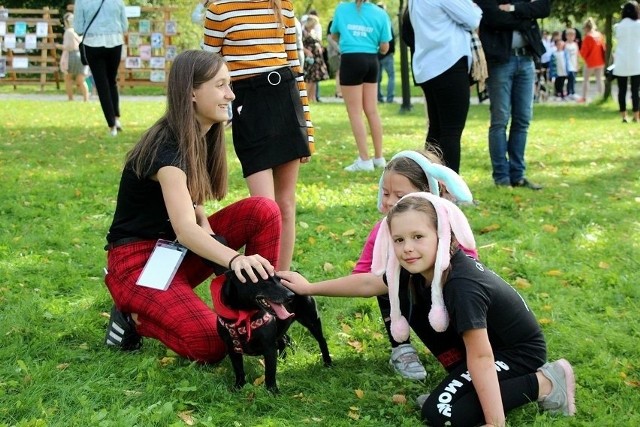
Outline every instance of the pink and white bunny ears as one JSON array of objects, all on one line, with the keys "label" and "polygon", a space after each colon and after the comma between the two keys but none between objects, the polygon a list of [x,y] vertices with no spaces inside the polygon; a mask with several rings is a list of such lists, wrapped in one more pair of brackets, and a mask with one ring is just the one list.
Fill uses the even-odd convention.
[{"label": "pink and white bunny ears", "polygon": [[[443,274],[450,265],[450,259],[451,233],[453,232],[458,242],[468,249],[475,249],[475,240],[467,219],[460,209],[453,203],[447,200],[426,192],[406,194],[397,204],[401,203],[408,198],[419,198],[426,199],[424,203],[431,203],[435,210],[438,220],[437,228],[438,244],[434,268],[434,275],[431,285],[432,306],[429,315],[429,322],[436,332],[443,332],[448,328],[449,318],[444,304],[442,288],[442,280]],[[405,341],[409,335],[409,326],[407,320],[401,315],[398,292],[399,288],[400,264],[394,252],[393,243],[386,218],[382,222],[375,241],[373,253],[372,272],[379,276],[386,272],[391,309],[391,332],[394,339],[399,342]]]},{"label": "pink and white bunny ears", "polygon": [[[467,185],[457,173],[448,167],[438,164],[433,163],[426,157],[418,151],[405,150],[397,153],[391,158],[390,162],[398,158],[404,157],[412,160],[418,164],[422,169],[428,181],[430,193],[440,197],[439,182],[443,183],[448,191],[455,199],[458,203],[472,203],[473,199],[472,195]],[[383,182],[384,172],[380,178],[379,184],[378,201],[378,208],[382,213]]]}]

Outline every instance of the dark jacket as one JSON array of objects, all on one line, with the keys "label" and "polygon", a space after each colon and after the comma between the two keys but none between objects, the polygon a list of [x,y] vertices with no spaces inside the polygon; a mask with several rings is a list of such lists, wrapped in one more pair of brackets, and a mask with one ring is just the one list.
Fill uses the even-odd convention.
[{"label": "dark jacket", "polygon": [[[510,59],[513,30],[519,31],[527,42],[533,56],[538,60],[545,51],[541,36],[541,32],[536,19],[549,17],[551,9],[551,0],[473,0],[482,9],[483,13],[479,29],[479,33],[485,55],[488,62],[501,63],[506,62]],[[515,12],[506,12],[499,9],[499,4],[514,4]]]}]

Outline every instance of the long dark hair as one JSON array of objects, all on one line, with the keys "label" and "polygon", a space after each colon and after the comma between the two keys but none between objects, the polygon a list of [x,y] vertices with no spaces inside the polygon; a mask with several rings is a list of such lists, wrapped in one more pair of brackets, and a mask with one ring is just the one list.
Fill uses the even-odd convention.
[{"label": "long dark hair", "polygon": [[193,90],[215,77],[221,68],[227,66],[221,56],[214,53],[198,50],[187,50],[176,56],[170,70],[167,89],[167,108],[165,114],[149,129],[145,132],[138,143],[128,154],[126,160],[131,166],[138,177],[148,176],[150,166],[154,164],[160,146],[168,143],[177,145],[179,162],[186,172],[188,188],[193,201],[199,205],[210,199],[222,200],[227,194],[227,168],[224,135],[224,123],[215,123],[202,138],[202,129],[196,118],[193,96]]}]

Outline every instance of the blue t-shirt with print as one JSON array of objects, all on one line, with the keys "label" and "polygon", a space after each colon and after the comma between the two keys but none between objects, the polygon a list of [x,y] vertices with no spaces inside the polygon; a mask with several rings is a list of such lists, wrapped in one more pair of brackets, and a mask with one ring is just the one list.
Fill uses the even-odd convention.
[{"label": "blue t-shirt with print", "polygon": [[333,34],[339,34],[339,46],[342,54],[349,53],[367,53],[374,54],[378,53],[379,44],[383,42],[389,42],[392,37],[390,21],[389,17],[383,9],[373,4],[366,2],[357,7],[355,2],[340,3],[336,9],[330,31]]}]

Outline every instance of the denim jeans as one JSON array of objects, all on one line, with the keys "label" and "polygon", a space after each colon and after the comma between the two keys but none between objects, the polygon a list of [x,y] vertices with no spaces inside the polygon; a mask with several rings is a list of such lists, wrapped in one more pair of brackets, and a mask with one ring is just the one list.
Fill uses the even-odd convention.
[{"label": "denim jeans", "polygon": [[382,79],[383,71],[387,74],[388,78],[386,102],[394,102],[395,81],[395,77],[394,62],[393,54],[390,54],[379,60],[380,70],[378,77],[378,100],[382,101],[385,99],[382,93],[381,83]]},{"label": "denim jeans", "polygon": [[[490,110],[491,120],[488,137],[493,179],[496,184],[510,184],[522,180],[525,176],[525,150],[529,125],[532,117],[535,74],[534,60],[529,56],[516,56],[512,55],[507,63],[488,63],[488,69],[489,77],[487,81],[490,103]],[[510,119],[511,121],[507,139],[507,126]]]}]

